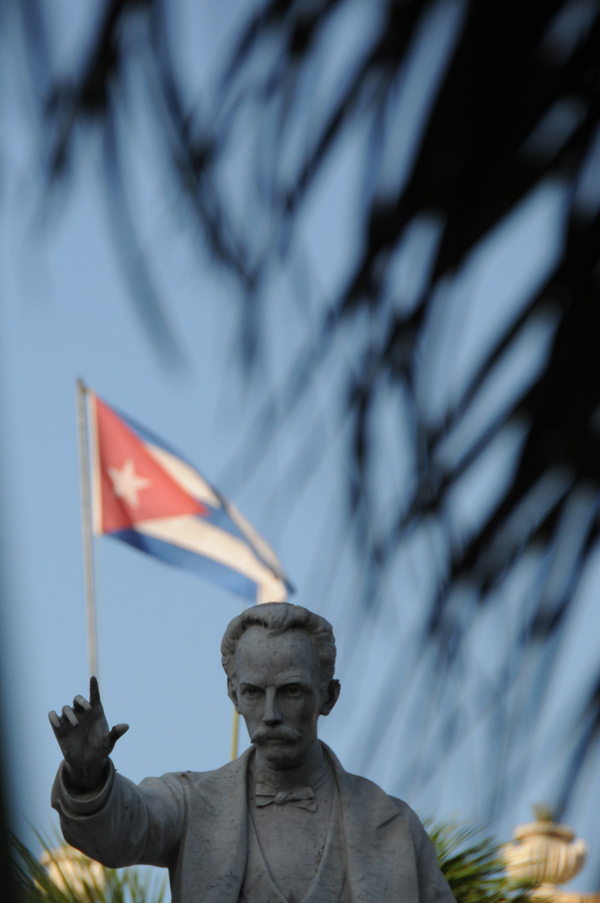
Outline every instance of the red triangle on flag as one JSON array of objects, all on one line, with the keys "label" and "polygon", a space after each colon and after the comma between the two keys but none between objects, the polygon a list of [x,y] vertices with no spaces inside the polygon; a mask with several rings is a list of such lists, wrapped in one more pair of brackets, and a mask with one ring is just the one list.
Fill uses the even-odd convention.
[{"label": "red triangle on flag", "polygon": [[95,482],[99,489],[100,515],[98,526],[102,534],[135,527],[136,522],[160,518],[193,514],[205,515],[209,512],[200,502],[183,489],[146,449],[143,443],[131,428],[107,405],[95,395],[97,450],[97,470]]}]

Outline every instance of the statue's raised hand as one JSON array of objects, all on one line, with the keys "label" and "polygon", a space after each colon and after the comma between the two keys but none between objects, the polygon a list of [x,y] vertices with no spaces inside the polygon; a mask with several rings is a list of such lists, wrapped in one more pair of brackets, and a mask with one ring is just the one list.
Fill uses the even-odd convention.
[{"label": "statue's raised hand", "polygon": [[48,716],[66,763],[66,776],[69,783],[75,789],[82,791],[91,790],[99,786],[104,781],[109,755],[117,741],[128,729],[128,724],[119,724],[109,730],[100,697],[97,679],[91,676],[89,702],[79,695],[74,698],[73,706],[64,706],[60,717],[55,711],[51,711]]}]

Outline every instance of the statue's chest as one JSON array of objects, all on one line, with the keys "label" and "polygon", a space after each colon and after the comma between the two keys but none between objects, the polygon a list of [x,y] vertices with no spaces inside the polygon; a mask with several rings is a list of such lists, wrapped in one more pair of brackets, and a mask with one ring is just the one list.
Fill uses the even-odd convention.
[{"label": "statue's chest", "polygon": [[243,903],[333,903],[342,903],[342,889],[344,881],[343,853],[341,847],[341,835],[339,805],[332,782],[318,794],[318,811],[312,812],[289,805],[271,806],[261,809],[249,807],[248,856],[242,898]]}]

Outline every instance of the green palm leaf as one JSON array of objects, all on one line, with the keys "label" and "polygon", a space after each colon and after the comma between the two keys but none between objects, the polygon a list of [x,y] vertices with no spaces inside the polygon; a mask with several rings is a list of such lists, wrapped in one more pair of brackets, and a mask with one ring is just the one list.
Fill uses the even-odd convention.
[{"label": "green palm leaf", "polygon": [[436,849],[440,866],[451,888],[457,903],[528,903],[533,885],[514,881],[505,874],[501,852],[501,845],[491,837],[483,837],[479,829],[463,826],[453,822],[430,824],[429,834]]}]

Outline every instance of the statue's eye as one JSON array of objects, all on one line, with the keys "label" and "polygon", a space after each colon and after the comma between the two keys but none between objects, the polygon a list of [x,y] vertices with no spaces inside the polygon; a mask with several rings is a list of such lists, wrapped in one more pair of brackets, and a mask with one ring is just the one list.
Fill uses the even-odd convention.
[{"label": "statue's eye", "polygon": [[254,686],[247,686],[242,689],[243,695],[249,698],[257,698],[262,694],[262,690],[258,687]]},{"label": "statue's eye", "polygon": [[302,688],[298,685],[291,684],[285,687],[285,691],[286,695],[294,697],[302,695]]}]

